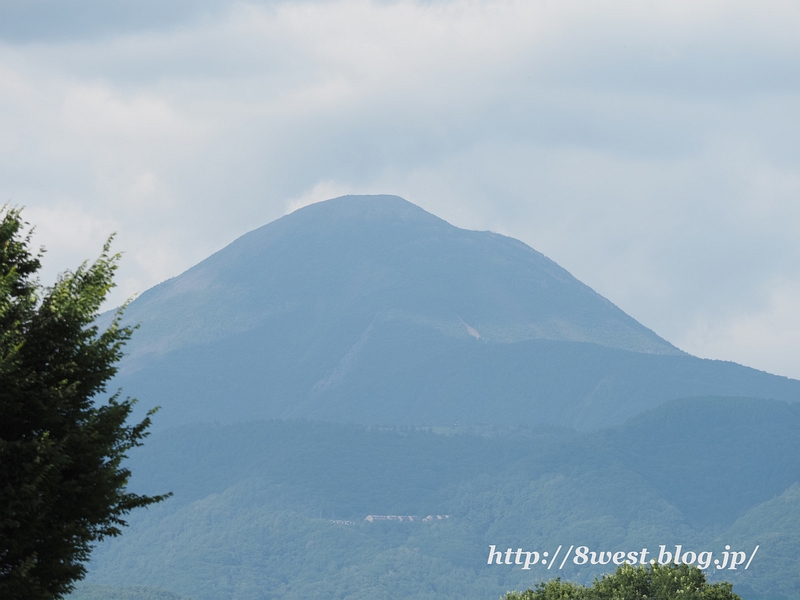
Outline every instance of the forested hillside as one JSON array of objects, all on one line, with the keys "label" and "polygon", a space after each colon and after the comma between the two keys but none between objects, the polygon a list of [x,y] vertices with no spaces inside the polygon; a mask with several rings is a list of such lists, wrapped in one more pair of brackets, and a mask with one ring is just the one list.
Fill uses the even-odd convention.
[{"label": "forested hillside", "polygon": [[187,600],[186,598],[168,591],[142,586],[132,586],[123,588],[84,583],[79,583],[75,591],[69,596],[70,600]]},{"label": "forested hillside", "polygon": [[[136,517],[123,538],[106,542],[96,552],[90,578],[91,583],[155,586],[201,600],[236,598],[497,598],[508,589],[523,589],[554,573],[541,566],[525,570],[518,565],[487,565],[489,546],[554,552],[558,546],[581,545],[600,551],[656,549],[661,545],[722,553],[726,544],[750,552],[761,545],[749,569],[709,571],[710,579],[729,579],[743,598],[793,598],[800,587],[800,532],[796,482],[800,481],[800,407],[781,402],[736,398],[708,398],[673,402],[617,427],[592,433],[550,428],[372,428],[301,421],[189,426],[156,433],[133,458],[136,490],[173,489],[175,498]],[[585,583],[610,567],[567,563],[558,575]],[[364,520],[367,515],[417,516],[417,520]],[[431,514],[450,518],[421,520]]]}]

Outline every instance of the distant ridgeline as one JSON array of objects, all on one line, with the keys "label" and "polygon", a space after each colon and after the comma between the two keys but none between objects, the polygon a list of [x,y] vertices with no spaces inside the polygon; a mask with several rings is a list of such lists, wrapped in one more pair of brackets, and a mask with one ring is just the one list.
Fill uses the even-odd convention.
[{"label": "distant ridgeline", "polygon": [[308,206],[245,235],[186,272],[143,293],[127,310],[127,321],[141,325],[129,347],[116,383],[143,401],[141,408],[162,405],[155,427],[202,421],[231,422],[261,418],[299,418],[381,425],[535,425],[550,424],[589,429],[615,423],[674,398],[713,395],[800,400],[800,382],[725,362],[699,359],[681,352],[538,252],[519,241],[498,234],[459,229],[396,196],[347,196]]},{"label": "distant ridgeline", "polygon": [[168,502],[133,515],[124,536],[103,542],[94,552],[89,579],[72,600],[105,593],[129,600],[182,596],[196,600],[345,598],[349,600],[430,599],[489,600],[555,576],[583,582],[616,568],[613,557],[676,556],[705,562],[710,580],[730,580],[744,600],[790,600],[800,595],[800,383],[732,363],[699,359],[679,351],[526,244],[497,234],[462,230],[395,196],[348,196],[309,206],[251,232],[183,274],[146,292],[128,307],[127,321],[140,324],[116,382],[145,409],[160,404],[155,433],[131,454],[132,490],[143,493],[176,492]]}]

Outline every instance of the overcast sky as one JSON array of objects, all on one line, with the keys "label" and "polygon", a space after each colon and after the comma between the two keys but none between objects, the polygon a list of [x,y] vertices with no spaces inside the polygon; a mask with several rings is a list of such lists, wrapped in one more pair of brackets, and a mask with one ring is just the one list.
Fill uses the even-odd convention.
[{"label": "overcast sky", "polygon": [[244,233],[308,203],[347,193],[396,193],[462,228],[498,231],[522,240],[551,258],[660,335],[694,355],[737,362],[800,379],[800,4],[795,1],[512,0],[259,2],[126,0],[0,0],[0,191],[3,200],[22,206],[47,252],[45,280],[98,254],[107,235],[117,232],[116,249],[124,251],[116,303],[186,269]]}]

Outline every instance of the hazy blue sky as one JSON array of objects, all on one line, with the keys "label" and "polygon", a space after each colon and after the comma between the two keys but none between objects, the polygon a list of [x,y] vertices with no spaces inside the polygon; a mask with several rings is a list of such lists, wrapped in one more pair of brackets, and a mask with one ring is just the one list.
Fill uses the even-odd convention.
[{"label": "hazy blue sky", "polygon": [[126,251],[115,302],[177,274],[243,233],[308,203],[346,193],[396,193],[461,227],[498,231],[525,240],[674,344],[698,356],[730,360],[800,378],[800,4],[795,1],[485,1],[371,2],[364,0],[300,2],[0,0],[0,191],[4,200],[23,205],[47,251],[47,277],[98,253],[105,237],[117,231],[117,249]]}]

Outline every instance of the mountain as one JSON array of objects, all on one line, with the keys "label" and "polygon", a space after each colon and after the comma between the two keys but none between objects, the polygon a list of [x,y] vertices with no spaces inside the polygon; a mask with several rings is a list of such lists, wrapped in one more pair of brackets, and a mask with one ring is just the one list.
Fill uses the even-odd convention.
[{"label": "mountain", "polygon": [[308,206],[248,234],[181,275],[145,292],[125,312],[128,323],[140,323],[115,382],[145,405],[162,404],[152,437],[130,452],[131,492],[151,494],[175,492],[167,502],[133,514],[123,536],[100,543],[93,553],[87,583],[73,597],[151,598],[177,594],[197,600],[327,598],[486,599],[556,576],[586,583],[614,566],[564,561],[559,567],[486,564],[489,546],[542,552],[583,545],[602,553],[681,546],[685,551],[754,557],[751,569],[708,569],[711,580],[730,580],[745,600],[789,600],[800,590],[800,382],[726,362],[698,359],[677,349],[526,244],[494,233],[461,230],[395,196],[347,196]]},{"label": "mountain", "polygon": [[498,234],[459,229],[396,196],[346,196],[307,206],[245,235],[186,272],[143,293],[126,311],[126,322],[140,324],[115,382],[145,406],[162,405],[158,426],[203,421],[234,421],[267,418],[312,418],[333,421],[393,425],[490,424],[555,424],[589,429],[615,423],[674,398],[712,395],[799,400],[800,382],[725,362],[702,360],[680,351],[538,252],[519,241]]}]

